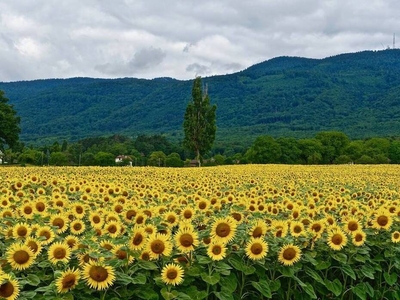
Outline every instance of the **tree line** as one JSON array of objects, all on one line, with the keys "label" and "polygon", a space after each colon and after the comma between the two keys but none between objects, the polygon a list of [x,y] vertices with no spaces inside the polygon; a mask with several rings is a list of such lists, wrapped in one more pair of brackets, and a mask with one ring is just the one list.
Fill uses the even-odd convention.
[{"label": "tree line", "polygon": [[[202,165],[206,166],[215,165],[244,164],[347,164],[351,163],[360,164],[400,164],[400,138],[377,137],[360,140],[352,140],[344,133],[337,131],[318,132],[313,138],[298,139],[289,137],[276,138],[266,135],[260,136],[248,147],[236,153],[229,148],[213,148],[202,156]],[[51,145],[35,147],[31,146],[25,146],[20,143],[13,148],[7,149],[4,153],[4,160],[10,163],[18,163],[23,165],[86,166],[113,166],[117,165],[179,167],[197,165],[197,161],[192,160],[196,153],[187,150],[179,143],[172,143],[165,137],[161,135],[140,135],[135,138],[119,135],[87,138],[73,143],[66,141],[55,142]],[[114,161],[118,156],[123,157],[119,162]]]}]

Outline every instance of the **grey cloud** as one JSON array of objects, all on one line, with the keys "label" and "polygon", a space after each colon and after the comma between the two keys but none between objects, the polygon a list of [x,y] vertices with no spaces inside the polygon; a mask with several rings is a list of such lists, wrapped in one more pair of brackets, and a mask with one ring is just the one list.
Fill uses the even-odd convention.
[{"label": "grey cloud", "polygon": [[205,75],[210,73],[211,71],[210,67],[196,63],[192,63],[194,64],[191,64],[186,67],[186,71],[189,72],[194,72],[196,76],[197,75]]},{"label": "grey cloud", "polygon": [[144,69],[153,67],[158,65],[163,61],[166,56],[166,53],[161,50],[160,48],[155,48],[151,47],[147,49],[142,49],[134,55],[133,59],[129,62],[129,66],[132,68],[137,69]]},{"label": "grey cloud", "polygon": [[158,48],[151,47],[146,49],[142,49],[134,54],[133,58],[129,61],[125,62],[117,60],[113,62],[108,62],[103,64],[99,64],[95,66],[96,70],[104,74],[120,76],[129,76],[137,73],[146,69],[149,69],[158,65],[163,61],[166,56],[165,52]]}]

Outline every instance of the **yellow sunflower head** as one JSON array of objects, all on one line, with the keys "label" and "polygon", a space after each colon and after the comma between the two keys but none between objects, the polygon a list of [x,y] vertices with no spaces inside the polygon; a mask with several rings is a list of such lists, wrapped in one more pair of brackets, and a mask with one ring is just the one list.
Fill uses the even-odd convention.
[{"label": "yellow sunflower head", "polygon": [[83,266],[82,275],[87,285],[91,288],[98,290],[102,290],[106,289],[111,286],[112,286],[115,280],[115,271],[111,266],[107,265],[103,262],[97,261],[90,261]]},{"label": "yellow sunflower head", "polygon": [[32,230],[29,224],[24,222],[20,222],[13,226],[13,237],[16,238],[24,239],[28,237],[29,237],[30,234]]},{"label": "yellow sunflower head", "polygon": [[8,274],[4,274],[1,281],[0,282],[0,299],[5,299],[14,300],[18,298],[20,290],[20,286],[18,281],[12,275]]},{"label": "yellow sunflower head", "polygon": [[256,238],[252,237],[248,243],[247,243],[245,248],[246,254],[251,260],[258,260],[262,259],[267,255],[268,251],[268,244],[261,238]]},{"label": "yellow sunflower head", "polygon": [[342,249],[347,243],[348,240],[346,234],[339,228],[335,230],[331,230],[328,234],[328,238],[327,242],[330,248],[337,251]]},{"label": "yellow sunflower head", "polygon": [[344,223],[343,227],[344,231],[350,234],[351,234],[357,231],[362,230],[362,228],[361,224],[359,220],[353,217],[349,217],[345,223]]},{"label": "yellow sunflower head", "polygon": [[147,237],[147,232],[146,234],[145,228],[141,227],[135,227],[135,228],[131,234],[130,237],[128,247],[132,250],[134,251],[139,250],[139,251],[143,249],[145,246],[146,241]]},{"label": "yellow sunflower head", "polygon": [[71,234],[76,235],[81,235],[86,230],[86,226],[83,220],[79,219],[76,219],[71,222],[69,227]]},{"label": "yellow sunflower head", "polygon": [[41,226],[37,229],[35,233],[37,238],[38,238],[43,245],[47,245],[51,243],[55,238],[55,234],[53,230],[50,226],[44,225],[46,226]]},{"label": "yellow sunflower head", "polygon": [[357,231],[352,232],[351,239],[352,239],[352,243],[356,246],[360,246],[364,245],[364,244],[366,240],[366,236],[367,236],[365,232],[361,230],[357,230]]},{"label": "yellow sunflower head", "polygon": [[393,222],[393,219],[390,213],[382,208],[374,213],[372,221],[372,227],[376,229],[381,229],[388,230],[391,226]]},{"label": "yellow sunflower head", "polygon": [[259,238],[263,236],[267,233],[267,227],[266,223],[262,220],[260,219],[258,219],[251,228],[249,232],[250,236],[254,238]]},{"label": "yellow sunflower head", "polygon": [[287,244],[283,246],[282,246],[279,252],[278,257],[279,262],[286,266],[290,266],[294,264],[300,260],[301,256],[301,251],[299,247],[295,245],[291,244]]},{"label": "yellow sunflower head", "polygon": [[65,264],[69,262],[71,255],[71,250],[68,244],[61,242],[57,242],[52,244],[51,245],[48,249],[48,259],[52,264],[56,264],[60,262]]},{"label": "yellow sunflower head", "polygon": [[17,243],[15,243],[8,247],[8,248],[6,252],[7,261],[9,262],[13,270],[24,270],[28,268],[34,263],[35,255],[31,248],[23,244]]},{"label": "yellow sunflower head", "polygon": [[35,256],[37,256],[41,251],[43,247],[42,248],[42,243],[37,239],[35,238],[29,237],[25,240],[24,244],[28,246],[31,249]]},{"label": "yellow sunflower head", "polygon": [[220,241],[216,240],[217,241],[212,241],[208,246],[207,250],[207,254],[212,260],[217,261],[224,259],[226,257],[227,249],[225,244]]},{"label": "yellow sunflower head", "polygon": [[171,263],[164,266],[161,273],[161,278],[163,282],[169,285],[177,285],[181,284],[184,280],[184,273],[183,268],[179,265],[172,263]]},{"label": "yellow sunflower head", "polygon": [[391,235],[391,241],[394,243],[399,243],[400,241],[400,232],[398,231],[394,231]]},{"label": "yellow sunflower head", "polygon": [[197,247],[199,243],[198,235],[194,229],[190,227],[180,227],[178,231],[176,233],[174,237],[175,245],[178,250],[183,253],[189,252],[195,250],[195,247]]},{"label": "yellow sunflower head", "polygon": [[157,259],[161,256],[168,256],[171,254],[173,246],[167,235],[159,233],[152,233],[154,234],[148,236],[146,243],[146,247],[145,249],[149,254],[151,259]]},{"label": "yellow sunflower head", "polygon": [[66,293],[76,287],[79,282],[81,275],[81,271],[78,269],[71,268],[73,269],[68,269],[60,274],[60,276],[56,279],[55,283],[57,288],[57,292],[60,293]]},{"label": "yellow sunflower head", "polygon": [[216,219],[211,228],[211,233],[210,233],[212,238],[217,241],[217,240],[225,244],[233,240],[235,236],[237,225],[236,220],[229,216],[228,217]]},{"label": "yellow sunflower head", "polygon": [[50,226],[53,226],[55,229],[57,233],[64,233],[68,228],[68,226],[70,221],[65,215],[59,214],[55,214],[57,215],[51,215],[50,220]]}]

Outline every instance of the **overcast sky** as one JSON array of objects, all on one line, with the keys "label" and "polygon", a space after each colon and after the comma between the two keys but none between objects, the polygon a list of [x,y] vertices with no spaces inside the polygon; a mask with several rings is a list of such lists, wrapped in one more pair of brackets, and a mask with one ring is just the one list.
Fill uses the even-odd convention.
[{"label": "overcast sky", "polygon": [[322,58],[342,53],[370,50],[380,50],[393,45],[393,33],[398,33],[398,43],[400,47],[400,1],[394,0],[195,0],[0,0],[0,81],[11,81],[54,78],[85,77],[98,77],[105,78],[128,77],[144,78],[169,77],[180,79],[192,79],[197,75],[206,76],[231,73],[242,70],[254,64],[279,56],[297,56],[313,58]]}]

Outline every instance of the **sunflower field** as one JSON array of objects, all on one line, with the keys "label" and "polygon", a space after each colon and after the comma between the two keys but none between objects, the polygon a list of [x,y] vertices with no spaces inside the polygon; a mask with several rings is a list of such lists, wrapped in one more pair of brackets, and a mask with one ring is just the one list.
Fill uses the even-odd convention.
[{"label": "sunflower field", "polygon": [[106,167],[0,167],[0,299],[236,299],[400,299],[400,166],[391,165],[365,166],[354,165],[328,166],[247,165],[200,168]]}]

